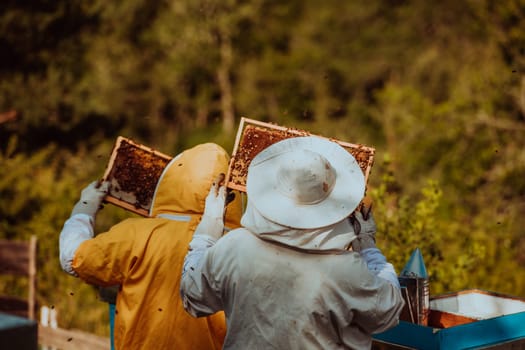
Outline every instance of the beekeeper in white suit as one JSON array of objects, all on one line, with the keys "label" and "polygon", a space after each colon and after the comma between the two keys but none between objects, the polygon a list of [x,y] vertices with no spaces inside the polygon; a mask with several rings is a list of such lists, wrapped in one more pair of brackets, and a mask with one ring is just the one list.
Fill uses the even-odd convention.
[{"label": "beekeeper in white suit", "polygon": [[281,141],[265,149],[253,159],[248,169],[247,186],[248,203],[239,228],[221,238],[225,193],[225,189],[215,184],[207,197],[205,215],[211,219],[198,227],[190,244],[190,250],[185,259],[181,283],[181,295],[185,309],[195,317],[209,315],[221,310],[225,311],[227,322],[227,332],[224,349],[371,349],[372,333],[384,331],[398,324],[399,315],[404,304],[395,270],[375,245],[375,224],[371,216],[367,221],[358,210],[353,215],[360,228],[356,234],[349,218],[363,198],[365,187],[364,176],[354,157],[335,142],[317,137],[298,137]]}]

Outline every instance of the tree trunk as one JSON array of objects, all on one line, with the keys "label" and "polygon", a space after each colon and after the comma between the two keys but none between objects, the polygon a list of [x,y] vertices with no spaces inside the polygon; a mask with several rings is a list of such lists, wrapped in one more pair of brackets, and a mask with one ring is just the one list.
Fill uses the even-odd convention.
[{"label": "tree trunk", "polygon": [[222,32],[220,39],[220,63],[218,68],[217,75],[221,97],[221,108],[223,120],[223,132],[230,133],[233,131],[235,118],[234,113],[232,87],[230,78],[230,74],[233,58],[231,40],[228,33]]}]

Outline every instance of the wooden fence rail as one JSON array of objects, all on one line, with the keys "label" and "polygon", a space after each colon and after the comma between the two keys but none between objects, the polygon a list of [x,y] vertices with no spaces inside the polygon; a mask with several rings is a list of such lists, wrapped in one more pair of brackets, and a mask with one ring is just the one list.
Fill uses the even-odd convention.
[{"label": "wooden fence rail", "polygon": [[47,347],[51,349],[64,350],[110,350],[110,339],[108,338],[77,330],[68,330],[59,328],[55,328],[38,325],[38,342],[40,346]]}]

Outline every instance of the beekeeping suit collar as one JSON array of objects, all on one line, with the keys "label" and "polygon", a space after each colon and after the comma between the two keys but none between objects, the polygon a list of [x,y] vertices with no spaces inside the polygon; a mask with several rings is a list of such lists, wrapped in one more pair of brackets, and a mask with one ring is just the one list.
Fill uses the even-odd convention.
[{"label": "beekeeping suit collar", "polygon": [[347,249],[356,237],[352,226],[347,219],[325,227],[313,229],[296,229],[280,225],[264,217],[248,199],[246,210],[241,220],[241,225],[263,240],[272,241],[301,250],[305,250],[313,252],[326,253],[340,252]]},{"label": "beekeeping suit collar", "polygon": [[[203,215],[205,200],[211,185],[217,174],[227,172],[229,156],[223,148],[213,143],[204,143],[184,151],[172,159],[163,171],[156,187],[149,214],[150,217],[167,217],[171,215],[181,217],[195,215]],[[239,218],[242,212],[240,195],[237,195],[234,201],[227,206],[225,227],[235,228],[239,226]]]}]

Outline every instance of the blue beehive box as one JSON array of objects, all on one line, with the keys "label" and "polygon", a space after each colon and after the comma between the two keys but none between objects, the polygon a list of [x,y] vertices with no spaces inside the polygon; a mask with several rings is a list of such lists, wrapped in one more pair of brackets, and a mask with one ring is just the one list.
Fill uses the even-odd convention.
[{"label": "blue beehive box", "polygon": [[33,350],[38,350],[38,325],[36,321],[0,312],[0,349]]},{"label": "blue beehive box", "polygon": [[421,325],[401,320],[399,325],[385,332],[374,335],[374,349],[412,349],[431,350],[444,349],[448,350],[465,349],[525,349],[525,300],[511,296],[477,289],[472,289],[459,292],[430,297],[430,305],[428,325]]}]

